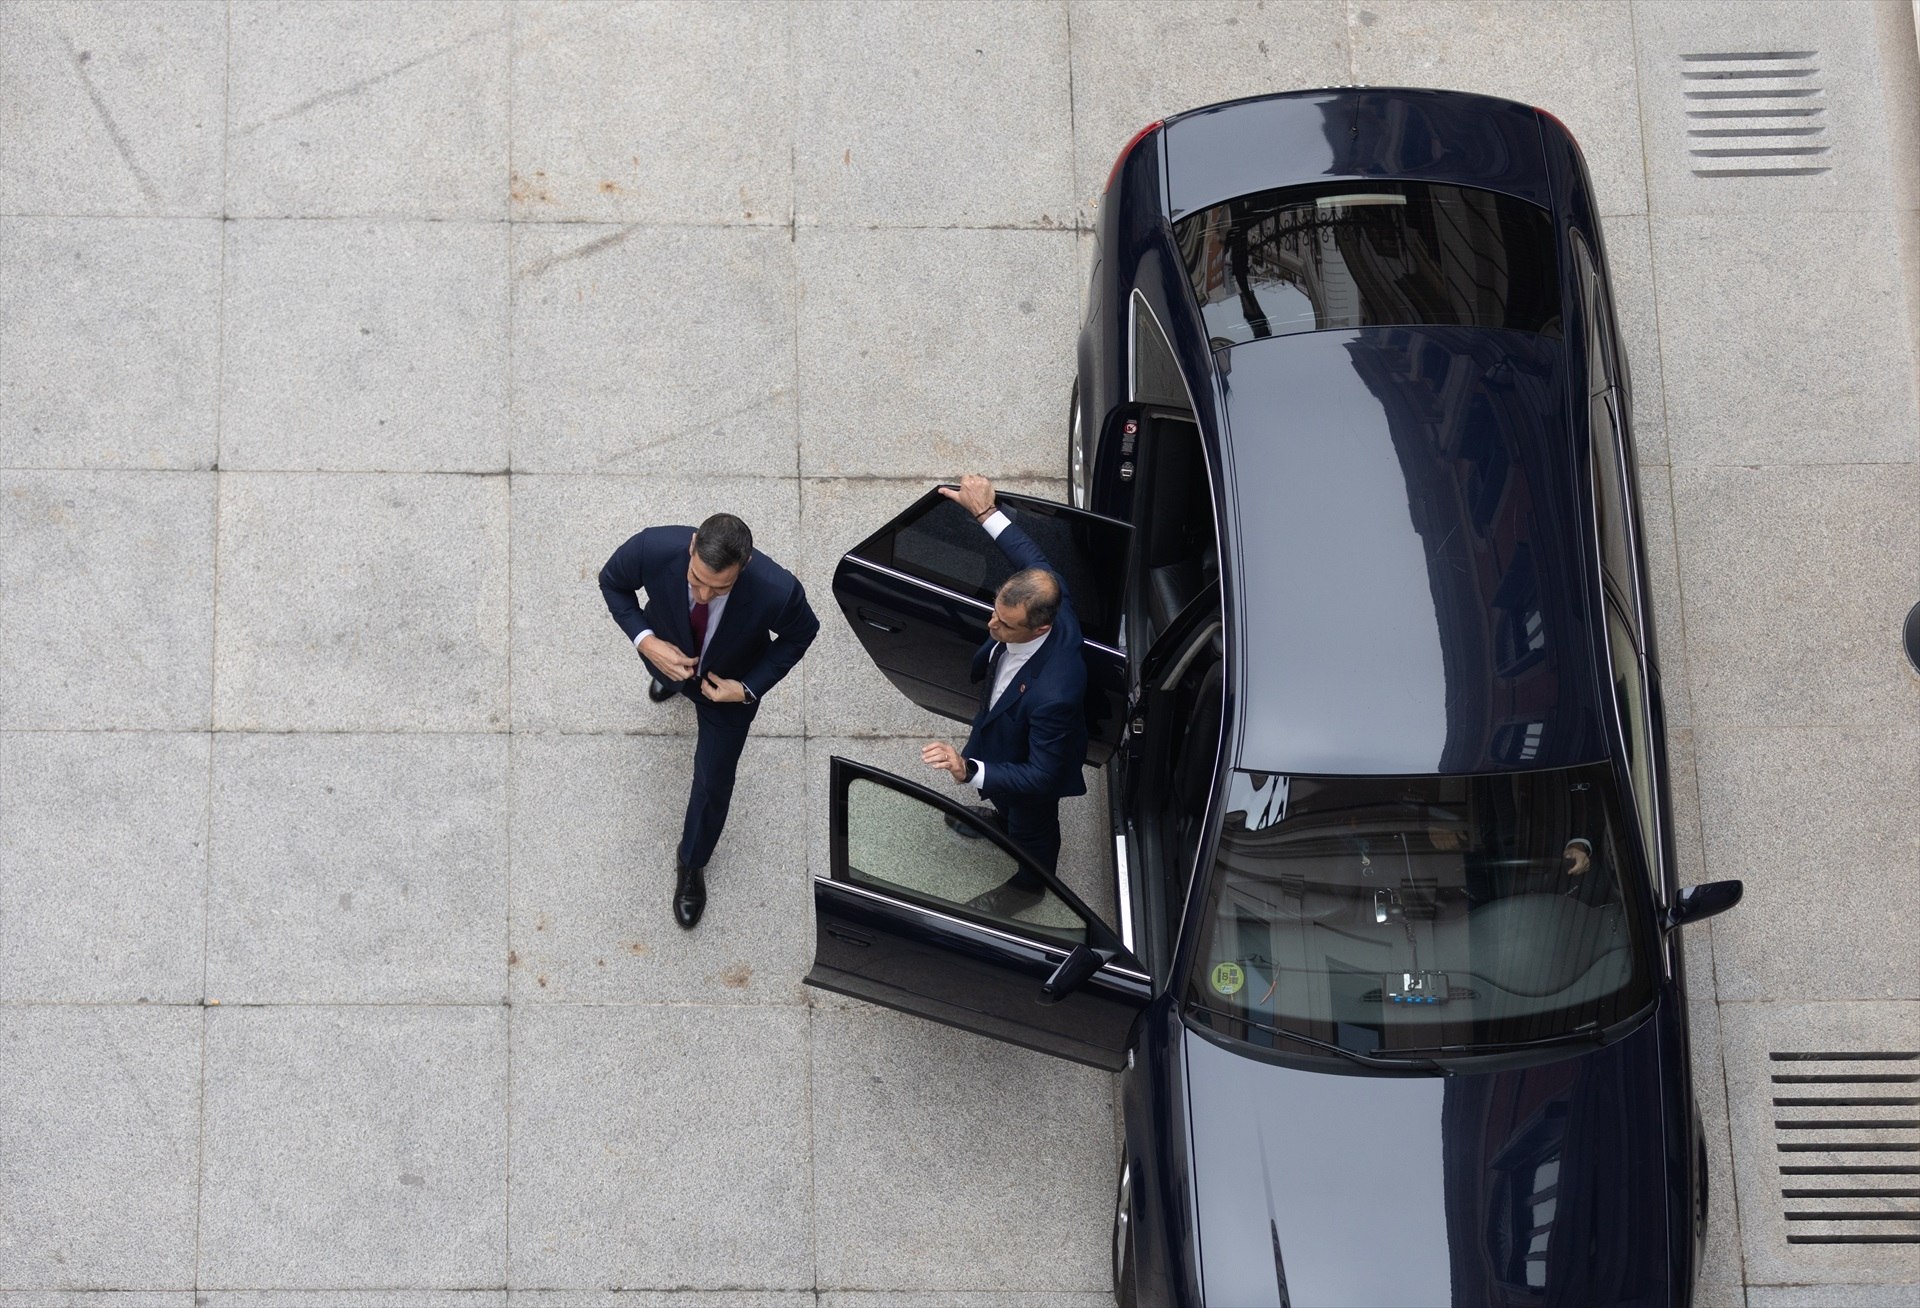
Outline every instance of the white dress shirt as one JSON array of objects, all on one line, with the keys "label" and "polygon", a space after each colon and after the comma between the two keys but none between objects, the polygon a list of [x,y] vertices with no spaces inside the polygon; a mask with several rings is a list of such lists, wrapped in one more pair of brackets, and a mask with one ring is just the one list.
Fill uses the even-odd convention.
[{"label": "white dress shirt", "polygon": [[[988,701],[989,708],[996,704],[1014,681],[1017,673],[1038,651],[1051,634],[1051,630],[1026,642],[1004,642],[999,656],[991,694]],[[982,523],[989,535],[996,538],[1011,522],[1004,513],[996,508]],[[988,766],[978,760],[969,760],[976,764],[973,782],[977,791],[983,793]]]}]

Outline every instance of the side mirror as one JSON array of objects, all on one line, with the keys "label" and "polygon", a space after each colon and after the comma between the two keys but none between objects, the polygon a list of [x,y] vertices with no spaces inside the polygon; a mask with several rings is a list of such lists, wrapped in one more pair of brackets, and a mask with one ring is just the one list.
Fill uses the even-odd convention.
[{"label": "side mirror", "polygon": [[1087,944],[1077,945],[1042,985],[1039,1002],[1043,1004],[1058,1003],[1097,971],[1106,961],[1099,952]]},{"label": "side mirror", "polygon": [[1744,888],[1743,882],[1738,880],[1726,880],[1683,888],[1666,916],[1665,925],[1668,929],[1704,920],[1732,908],[1740,902]]}]

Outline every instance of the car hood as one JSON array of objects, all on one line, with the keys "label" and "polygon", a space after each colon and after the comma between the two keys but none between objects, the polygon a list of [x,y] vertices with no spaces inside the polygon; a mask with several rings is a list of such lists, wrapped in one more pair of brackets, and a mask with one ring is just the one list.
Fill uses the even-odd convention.
[{"label": "car hood", "polygon": [[1186,1042],[1202,1283],[1208,1304],[1300,1308],[1601,1304],[1666,1305],[1670,1296],[1665,1158],[1655,1023],[1649,1020],[1619,1043],[1526,1067],[1446,1076],[1359,1076],[1301,1070],[1241,1054],[1189,1029]]}]

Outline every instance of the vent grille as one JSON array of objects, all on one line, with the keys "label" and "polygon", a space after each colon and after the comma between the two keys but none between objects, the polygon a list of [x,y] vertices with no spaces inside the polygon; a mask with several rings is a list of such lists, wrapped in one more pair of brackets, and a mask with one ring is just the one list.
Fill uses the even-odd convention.
[{"label": "vent grille", "polygon": [[1920,1244],[1920,1110],[1920,1051],[1828,1052],[1771,1052],[1774,1119],[1788,1244]]},{"label": "vent grille", "polygon": [[1689,53],[1681,56],[1690,164],[1695,175],[1717,177],[1813,176],[1829,171],[1825,135],[1825,91],[1818,81],[1817,51]]}]

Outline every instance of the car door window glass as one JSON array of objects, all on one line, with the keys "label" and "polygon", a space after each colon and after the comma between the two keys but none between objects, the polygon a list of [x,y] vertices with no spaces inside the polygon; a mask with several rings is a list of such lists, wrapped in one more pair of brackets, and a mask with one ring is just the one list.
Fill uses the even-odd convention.
[{"label": "car door window glass", "polygon": [[1631,499],[1626,479],[1624,448],[1626,437],[1612,346],[1611,315],[1605,283],[1586,244],[1576,233],[1572,238],[1579,283],[1582,289],[1589,390],[1589,425],[1596,519],[1603,566],[1623,595],[1632,597],[1636,574],[1633,564]]},{"label": "car door window glass", "polygon": [[1647,849],[1657,848],[1658,829],[1646,682],[1630,629],[1611,603],[1607,604],[1607,623],[1615,697],[1623,729],[1629,775]]},{"label": "car door window glass", "polygon": [[902,894],[927,905],[974,919],[1017,928],[1023,933],[1073,945],[1087,941],[1087,924],[1072,906],[1049,888],[1040,889],[1032,902],[1001,918],[968,907],[968,901],[1015,878],[1023,871],[1020,861],[974,827],[971,837],[952,829],[943,811],[913,795],[857,777],[849,783],[846,800],[846,856],[850,880],[892,893]]}]

